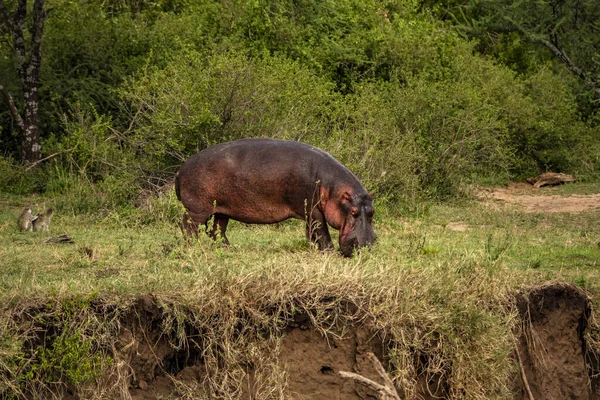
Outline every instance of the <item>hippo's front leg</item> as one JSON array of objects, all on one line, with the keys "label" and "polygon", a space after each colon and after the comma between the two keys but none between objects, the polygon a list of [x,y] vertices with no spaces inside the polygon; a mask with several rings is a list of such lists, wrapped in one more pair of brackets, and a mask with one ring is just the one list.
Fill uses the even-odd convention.
[{"label": "hippo's front leg", "polygon": [[306,234],[309,239],[314,242],[318,245],[319,250],[330,250],[334,249],[334,247],[329,233],[327,224],[323,215],[319,210],[316,209],[311,213],[311,217],[308,218],[306,222]]}]

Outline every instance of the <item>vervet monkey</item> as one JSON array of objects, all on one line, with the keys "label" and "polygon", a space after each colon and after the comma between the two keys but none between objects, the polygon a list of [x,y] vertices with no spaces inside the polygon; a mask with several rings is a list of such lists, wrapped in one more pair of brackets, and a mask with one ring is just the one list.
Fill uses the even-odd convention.
[{"label": "vervet monkey", "polygon": [[33,221],[33,231],[38,231],[49,232],[49,229],[51,218],[54,212],[52,208],[48,208],[46,212],[44,213],[39,214],[37,218]]},{"label": "vervet monkey", "polygon": [[22,212],[19,217],[18,220],[18,225],[20,230],[23,231],[31,231],[33,230],[33,226],[32,222],[36,219],[37,219],[37,216],[32,215],[32,211],[30,207],[26,207]]}]

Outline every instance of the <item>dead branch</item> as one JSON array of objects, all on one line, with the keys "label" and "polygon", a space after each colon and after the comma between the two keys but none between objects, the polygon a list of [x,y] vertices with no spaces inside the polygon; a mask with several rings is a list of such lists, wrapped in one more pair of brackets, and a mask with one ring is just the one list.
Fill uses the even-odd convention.
[{"label": "dead branch", "polygon": [[16,106],[12,97],[6,88],[2,85],[0,85],[0,89],[7,103],[11,113],[17,125],[20,132],[23,133],[24,129],[24,123],[22,118],[18,111]]},{"label": "dead branch", "polygon": [[44,161],[54,157],[58,155],[72,151],[74,149],[68,149],[63,151],[55,153],[39,160],[34,162],[27,167],[24,171],[25,172],[33,168],[40,163]]},{"label": "dead branch", "polygon": [[378,359],[372,352],[367,352],[366,357],[370,359],[378,374],[383,380],[385,384],[382,385],[361,375],[355,373],[340,371],[337,373],[343,378],[352,379],[370,388],[375,391],[379,399],[384,400],[400,400],[393,383]]},{"label": "dead branch", "polygon": [[528,31],[510,18],[507,19],[522,33],[530,40],[538,43],[544,46],[558,58],[572,73],[580,78],[589,88],[593,90],[597,98],[600,99],[600,88],[599,83],[589,76],[580,68],[574,64],[563,48],[561,48],[556,37],[550,36],[550,41],[541,36]]}]

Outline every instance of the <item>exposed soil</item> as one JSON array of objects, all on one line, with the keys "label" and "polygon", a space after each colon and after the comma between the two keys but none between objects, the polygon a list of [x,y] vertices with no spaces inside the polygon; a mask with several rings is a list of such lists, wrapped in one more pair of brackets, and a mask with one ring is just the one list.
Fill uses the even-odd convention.
[{"label": "exposed soil", "polygon": [[[286,331],[277,354],[278,362],[283,370],[287,372],[288,393],[291,399],[312,399],[345,400],[376,399],[375,393],[351,380],[343,380],[336,372],[343,371],[356,372],[377,382],[381,381],[370,362],[365,359],[364,354],[372,351],[379,359],[383,359],[384,347],[375,334],[366,328],[352,330],[341,338],[328,338],[311,328],[308,317],[297,316]],[[188,387],[200,387],[207,377],[206,368],[200,355],[200,349],[189,349],[184,352],[176,352],[160,332],[160,320],[155,318],[162,312],[150,296],[142,296],[138,302],[138,308],[129,319],[131,326],[123,329],[116,346],[119,359],[126,362],[131,368],[130,386],[129,393],[133,399],[144,400],[167,398],[179,398],[182,394],[175,382]],[[253,399],[254,376],[252,369],[248,368],[242,398]]]},{"label": "exposed soil", "polygon": [[[316,331],[308,329],[293,329],[287,333],[283,340],[280,356],[280,362],[287,368],[289,375],[289,382],[288,386],[292,399],[310,399],[349,400],[369,398],[376,395],[363,387],[357,386],[354,381],[343,379],[336,374],[340,371],[356,372],[376,382],[383,384],[371,365],[364,356],[367,351],[373,351],[372,345],[367,344],[367,336],[361,332],[354,332],[343,339],[335,339],[325,340],[321,334]],[[378,358],[382,358],[382,347],[378,346]]]},{"label": "exposed soil", "polygon": [[[221,390],[222,398],[238,398],[242,399],[273,398],[324,400],[358,400],[378,398],[374,390],[353,380],[340,377],[339,371],[353,372],[380,384],[386,384],[369,357],[373,353],[385,369],[389,371],[386,336],[376,330],[367,322],[347,325],[343,335],[325,335],[312,326],[308,315],[297,314],[278,335],[282,338],[278,345],[264,347],[252,359],[273,361],[262,366],[258,363],[234,366],[241,385],[216,379],[215,370],[231,368],[222,356],[207,361],[206,355],[211,349],[204,348],[202,332],[190,326],[184,326],[188,346],[178,346],[164,333],[165,325],[172,324],[172,320],[166,321],[165,311],[152,295],[139,296],[136,304],[119,317],[116,340],[108,350],[115,362],[99,386],[90,389],[97,397],[98,389],[106,392],[99,398],[116,399],[130,398],[139,400],[212,398],[207,389],[210,384],[213,392]],[[597,356],[589,352],[585,339],[591,314],[591,302],[584,292],[569,284],[555,283],[522,290],[516,294],[516,305],[521,321],[517,334],[519,338],[513,358],[515,374],[513,393],[516,400],[600,399],[598,377],[600,366]],[[451,365],[436,376],[428,376],[416,370],[416,390],[412,391],[402,387],[395,388],[402,399],[428,400],[448,398],[452,376]],[[71,387],[54,393],[65,399],[88,398],[83,391]],[[270,372],[282,378],[269,381]],[[276,382],[281,391],[270,393]],[[240,392],[232,395],[229,391],[233,386]],[[427,360],[420,355],[420,362],[426,366]],[[46,330],[46,337],[57,334]],[[49,398],[38,394],[30,398]]]},{"label": "exposed soil", "polygon": [[[516,303],[522,322],[518,332],[520,339],[513,360],[516,372],[514,398],[518,400],[529,400],[528,387],[534,399],[600,399],[596,390],[598,382],[590,377],[598,373],[598,362],[588,354],[584,336],[591,313],[590,301],[583,291],[571,285],[557,283],[523,290],[516,295]],[[379,334],[367,325],[348,328],[342,338],[323,335],[312,327],[309,318],[300,316],[289,322],[278,348],[266,349],[265,357],[274,357],[281,371],[285,371],[286,388],[284,397],[293,399],[334,400],[377,399],[375,392],[363,385],[339,376],[338,371],[353,372],[379,383],[384,383],[367,357],[368,352],[375,354],[385,368],[389,368],[386,358],[386,346]],[[123,392],[134,399],[197,398],[210,398],[202,395],[210,369],[205,365],[200,340],[192,340],[187,348],[177,350],[163,333],[163,311],[152,296],[141,296],[122,323],[113,351],[121,372],[108,378],[112,387],[121,386],[120,395],[106,398],[123,398]],[[424,400],[448,398],[448,385],[445,379],[416,377],[418,384],[416,395],[405,398]],[[243,374],[244,389],[238,398],[254,400],[257,386],[254,366],[248,365]],[[199,338],[200,332],[187,329],[188,338]],[[445,377],[453,376],[450,370],[443,373]],[[403,388],[396,388],[400,394]]]},{"label": "exposed soil", "polygon": [[[586,363],[586,346],[584,334],[591,313],[590,302],[585,293],[571,285],[563,284],[553,284],[535,288],[526,292],[519,293],[517,297],[517,305],[522,322],[522,330],[518,347],[518,351],[529,388],[534,399],[598,399],[597,395],[590,385],[591,366]],[[523,378],[517,380],[516,399],[530,400]]]},{"label": "exposed soil", "polygon": [[527,183],[510,183],[507,188],[499,188],[481,190],[476,193],[479,198],[493,206],[511,205],[519,208],[526,212],[550,213],[561,212],[586,212],[600,210],[600,194],[580,195],[551,195],[541,194],[542,189],[533,186]]}]

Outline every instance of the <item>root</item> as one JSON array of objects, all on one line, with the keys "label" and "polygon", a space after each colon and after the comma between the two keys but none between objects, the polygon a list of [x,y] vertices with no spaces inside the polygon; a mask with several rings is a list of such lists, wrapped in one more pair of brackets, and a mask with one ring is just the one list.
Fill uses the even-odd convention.
[{"label": "root", "polygon": [[372,362],[377,372],[384,382],[384,386],[363,376],[355,373],[340,371],[338,373],[341,377],[354,380],[369,387],[375,391],[379,399],[384,400],[400,400],[393,383],[389,377],[378,359],[372,352],[368,352],[366,355]]},{"label": "root", "polygon": [[518,348],[515,349],[515,350],[520,369],[521,375],[523,382],[523,383],[528,394],[529,400],[535,400],[534,398],[526,376],[521,356],[520,355]]}]

